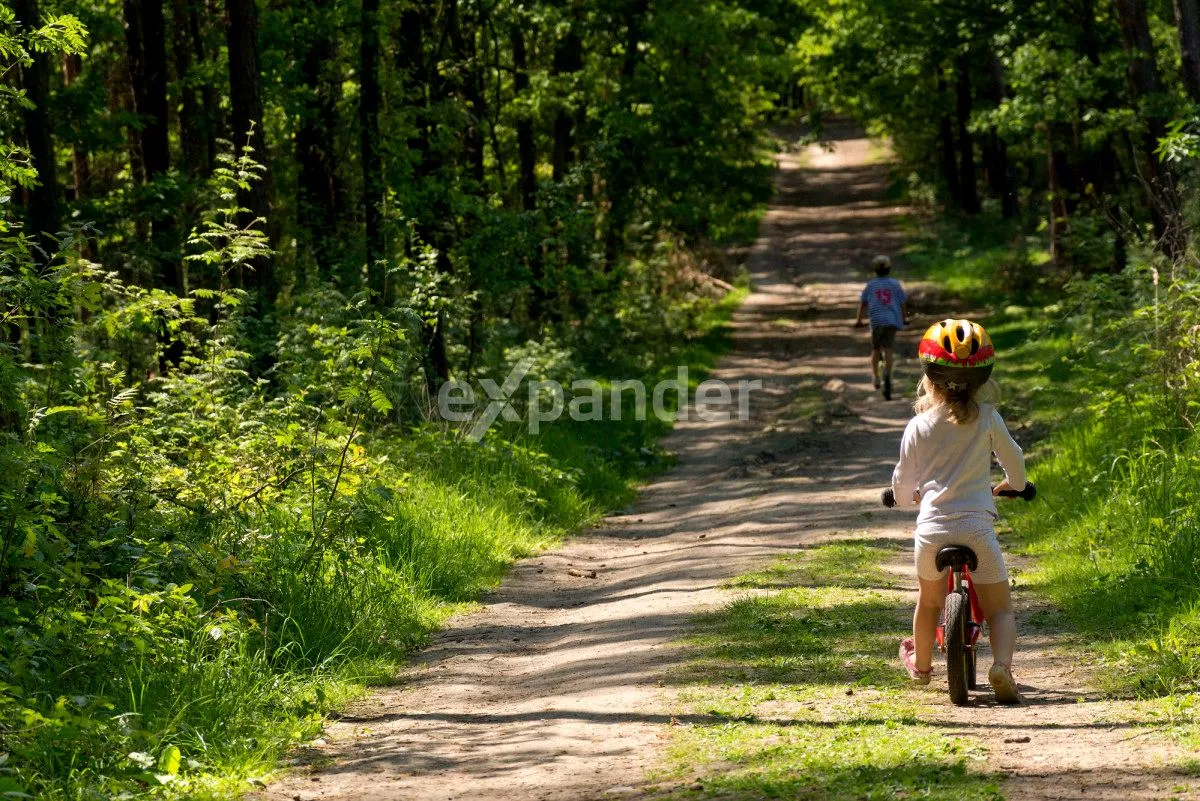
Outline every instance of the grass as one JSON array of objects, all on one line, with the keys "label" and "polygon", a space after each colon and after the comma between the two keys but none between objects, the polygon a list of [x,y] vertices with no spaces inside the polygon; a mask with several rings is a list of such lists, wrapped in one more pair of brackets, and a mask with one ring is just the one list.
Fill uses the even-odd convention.
[{"label": "grass", "polygon": [[[241,524],[253,539],[232,544],[241,558],[218,563],[203,607],[173,583],[159,593],[127,588],[122,581],[99,593],[99,612],[112,611],[103,627],[82,628],[66,618],[53,698],[0,697],[2,721],[20,720],[25,705],[34,716],[20,729],[0,729],[7,761],[0,760],[0,793],[27,792],[49,801],[118,797],[228,798],[262,785],[291,746],[318,737],[326,714],[378,684],[389,682],[412,649],[421,645],[452,614],[464,610],[498,582],[514,560],[543,550],[632,498],[639,482],[670,463],[655,442],[671,426],[651,415],[649,419],[578,423],[565,419],[546,426],[537,436],[496,429],[480,443],[465,442],[429,426],[400,439],[373,438],[369,446],[384,451],[377,473],[346,490],[354,497],[343,523],[332,529],[319,558],[307,564],[300,558],[312,535],[304,526],[304,508],[288,506],[287,495],[246,511]],[[657,344],[651,358],[640,359],[648,385],[686,364],[693,387],[706,376],[730,342],[727,322],[747,291],[742,288],[705,310],[687,340]],[[216,539],[206,533],[180,532],[179,541]],[[6,669],[20,669],[23,661],[14,655]]]},{"label": "grass", "polygon": [[897,557],[897,543],[859,539],[830,542],[778,560],[761,570],[738,577],[728,586],[753,593],[737,597],[719,610],[698,617],[689,638],[692,658],[674,679],[682,686],[680,719],[688,722],[675,729],[668,766],[660,777],[664,799],[729,798],[733,799],[798,798],[837,801],[844,799],[1000,799],[997,777],[981,770],[982,751],[968,738],[949,736],[925,716],[918,692],[908,688],[894,664],[896,644],[908,629],[912,600],[881,565]]}]

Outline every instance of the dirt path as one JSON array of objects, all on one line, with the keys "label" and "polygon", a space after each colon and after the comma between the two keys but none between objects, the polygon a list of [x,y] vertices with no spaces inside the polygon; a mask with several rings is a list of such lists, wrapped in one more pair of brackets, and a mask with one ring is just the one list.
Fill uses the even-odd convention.
[{"label": "dirt path", "polygon": [[[673,700],[661,679],[684,658],[677,644],[694,614],[729,599],[720,583],[802,543],[811,543],[852,527],[875,536],[907,539],[912,515],[877,511],[877,488],[886,481],[909,408],[903,401],[885,403],[871,391],[864,365],[864,335],[850,328],[862,275],[855,269],[876,252],[894,251],[902,241],[896,225],[900,210],[883,202],[884,170],[871,162],[869,142],[846,130],[828,148],[781,155],[777,194],[749,260],[755,290],[734,318],[735,347],[715,375],[721,379],[762,379],[749,422],[681,423],[664,444],[678,455],[678,468],[646,488],[633,509],[547,555],[519,563],[482,611],[454,620],[395,687],[366,700],[329,728],[328,742],[301,754],[302,765],[265,793],[271,799],[577,799],[638,797],[669,736]],[[985,741],[993,764],[1009,772],[1008,798],[1166,798],[1175,780],[1161,767],[1170,752],[1163,742],[1116,722],[1122,711],[1088,694],[1085,673],[1059,653],[1056,636],[1042,631],[1023,639],[1019,677],[1033,704],[1023,709],[996,708],[985,699],[967,715],[950,707],[943,694],[929,693],[929,702],[950,728]],[[835,425],[814,428],[795,418],[796,407],[814,394],[834,394]],[[595,580],[568,576],[570,565],[598,571]],[[899,345],[912,355],[920,319]],[[905,366],[898,385],[907,387],[916,372]]]}]

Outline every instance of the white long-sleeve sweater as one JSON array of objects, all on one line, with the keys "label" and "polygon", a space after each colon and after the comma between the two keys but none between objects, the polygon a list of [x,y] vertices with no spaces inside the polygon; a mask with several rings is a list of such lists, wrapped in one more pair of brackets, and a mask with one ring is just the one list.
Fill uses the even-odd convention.
[{"label": "white long-sleeve sweater", "polygon": [[920,510],[916,525],[936,525],[945,518],[971,514],[997,516],[990,480],[991,456],[994,452],[1010,485],[1017,490],[1024,488],[1026,480],[1023,452],[1010,435],[998,411],[992,405],[982,404],[973,422],[954,424],[943,407],[937,407],[914,417],[906,427],[901,444],[900,458],[892,476],[892,486],[897,502],[902,505],[911,504],[914,491],[920,491]]}]

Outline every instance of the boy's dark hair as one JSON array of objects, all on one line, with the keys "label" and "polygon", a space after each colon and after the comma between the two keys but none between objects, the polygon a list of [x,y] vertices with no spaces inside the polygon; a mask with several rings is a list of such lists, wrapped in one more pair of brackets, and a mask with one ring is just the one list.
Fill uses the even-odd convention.
[{"label": "boy's dark hair", "polygon": [[872,265],[877,276],[882,277],[886,276],[890,273],[891,265],[891,260],[887,256],[881,255],[877,255],[872,260]]}]

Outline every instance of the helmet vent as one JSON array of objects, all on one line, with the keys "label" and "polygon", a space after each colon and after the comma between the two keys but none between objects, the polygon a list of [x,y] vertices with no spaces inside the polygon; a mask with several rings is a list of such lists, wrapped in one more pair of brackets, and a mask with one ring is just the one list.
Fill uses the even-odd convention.
[{"label": "helmet vent", "polygon": [[951,341],[948,335],[944,335],[942,339],[942,345],[946,351],[951,351]]},{"label": "helmet vent", "polygon": [[958,327],[958,337],[961,342],[965,342],[967,340],[968,336],[966,327],[960,324]]},{"label": "helmet vent", "polygon": [[972,337],[971,344],[971,355],[974,356],[979,349],[980,344],[978,338]]}]

